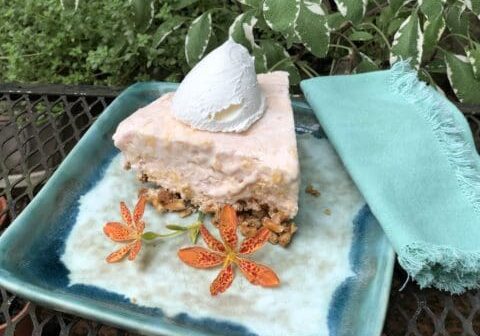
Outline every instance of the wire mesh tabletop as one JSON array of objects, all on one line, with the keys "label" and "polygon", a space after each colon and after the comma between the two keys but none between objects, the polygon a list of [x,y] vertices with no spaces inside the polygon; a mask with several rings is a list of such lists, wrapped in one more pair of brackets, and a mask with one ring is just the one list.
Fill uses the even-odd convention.
[{"label": "wire mesh tabletop", "polygon": [[[32,86],[10,85],[0,85],[0,163],[1,167],[0,190],[0,227],[1,233],[8,225],[25,207],[42,187],[58,166],[94,121],[118,94],[119,90],[103,87],[47,85]],[[463,295],[454,296],[432,289],[420,290],[416,284],[410,281],[404,286],[408,275],[396,264],[383,335],[480,335],[480,291],[471,291]],[[0,336],[4,330],[6,335],[130,335],[133,334],[103,324],[38,306],[0,288],[2,302],[0,309]],[[480,148],[480,107],[461,105],[460,109],[465,113],[474,134],[477,148]]]}]

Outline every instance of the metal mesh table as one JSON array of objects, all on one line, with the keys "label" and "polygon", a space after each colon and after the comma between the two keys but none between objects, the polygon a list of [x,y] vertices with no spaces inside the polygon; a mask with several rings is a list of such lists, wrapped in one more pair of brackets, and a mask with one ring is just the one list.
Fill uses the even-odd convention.
[{"label": "metal mesh table", "polygon": [[[1,233],[32,199],[96,118],[116,96],[120,91],[104,87],[41,85],[42,86],[0,85],[0,227]],[[434,289],[420,290],[415,283],[409,282],[402,291],[399,291],[407,278],[406,273],[396,264],[389,306],[383,333],[388,336],[403,335],[480,335],[480,291],[472,291],[460,296],[452,296]],[[20,299],[0,288],[1,296],[0,316],[6,323],[6,335],[20,334],[24,330],[34,335],[131,335],[130,333],[92,321],[44,308]],[[460,109],[465,113],[474,133],[477,149],[480,148],[480,107],[461,105]],[[19,322],[12,315],[24,306],[25,318]]]}]

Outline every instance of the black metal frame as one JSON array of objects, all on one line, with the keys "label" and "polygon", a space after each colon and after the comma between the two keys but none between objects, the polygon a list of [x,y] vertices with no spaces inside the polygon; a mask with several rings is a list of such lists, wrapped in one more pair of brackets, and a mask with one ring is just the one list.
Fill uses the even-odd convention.
[{"label": "black metal frame", "polygon": [[[119,94],[120,90],[106,87],[50,85],[0,84],[0,198],[5,197],[8,204],[8,217],[5,221],[5,213],[0,209],[0,232],[10,220],[15,218],[34,196],[100,113]],[[383,334],[390,336],[399,335],[480,335],[480,291],[472,291],[461,296],[454,296],[431,289],[421,291],[416,284],[409,282],[403,290],[399,291],[407,278],[405,272],[397,265],[395,270],[388,312]],[[91,321],[86,321],[81,318],[39,307],[32,303],[29,307],[27,317],[30,321],[35,335],[73,334],[78,335],[124,335],[128,333]],[[477,148],[480,148],[480,106],[458,105],[465,114],[473,131]],[[20,324],[14,323],[8,313],[14,296],[0,288],[2,296],[0,315],[4,315],[7,325],[7,334],[14,331]],[[12,179],[12,173],[18,176]],[[56,114],[55,109],[61,112]]]}]

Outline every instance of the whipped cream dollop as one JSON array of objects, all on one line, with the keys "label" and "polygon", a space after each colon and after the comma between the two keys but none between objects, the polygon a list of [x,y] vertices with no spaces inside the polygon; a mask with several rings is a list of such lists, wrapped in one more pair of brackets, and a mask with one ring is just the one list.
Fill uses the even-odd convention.
[{"label": "whipped cream dollop", "polygon": [[241,132],[247,129],[264,114],[265,99],[257,81],[253,59],[246,48],[229,39],[222,45],[211,52],[189,72],[180,85],[173,98],[172,108],[175,118],[194,128],[214,132]]}]

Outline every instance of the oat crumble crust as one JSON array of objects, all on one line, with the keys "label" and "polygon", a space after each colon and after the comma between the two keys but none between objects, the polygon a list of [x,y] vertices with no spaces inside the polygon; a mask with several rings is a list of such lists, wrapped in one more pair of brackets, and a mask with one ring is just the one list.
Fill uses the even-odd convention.
[{"label": "oat crumble crust", "polygon": [[[259,203],[257,200],[238,201],[232,206],[237,210],[239,222],[239,227],[241,234],[245,237],[253,237],[261,227],[267,227],[271,233],[269,240],[270,244],[277,244],[285,248],[291,241],[292,237],[297,230],[297,225],[284,214],[274,209],[270,209],[267,205]],[[157,187],[145,188],[140,189],[139,195],[144,195],[146,199],[155,209],[161,213],[168,212],[176,212],[182,217],[186,217],[197,211],[199,206],[191,203],[189,200],[182,199],[179,193],[172,192],[164,188],[156,186]],[[212,223],[218,227],[218,221],[219,211],[224,204],[219,204],[215,207],[209,207],[206,212],[213,216]],[[142,173],[138,178],[143,182],[147,182],[146,176]]]}]

